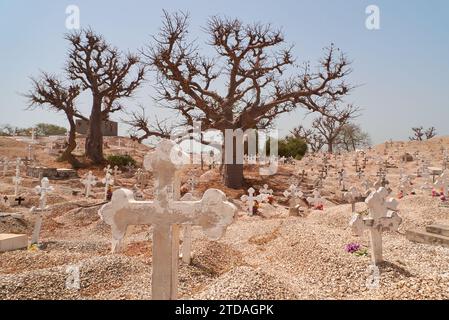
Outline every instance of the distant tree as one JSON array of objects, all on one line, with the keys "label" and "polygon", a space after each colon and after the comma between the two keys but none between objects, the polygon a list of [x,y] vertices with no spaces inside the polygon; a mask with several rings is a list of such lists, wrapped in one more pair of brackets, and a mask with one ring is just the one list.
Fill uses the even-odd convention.
[{"label": "distant tree", "polygon": [[351,105],[347,106],[347,107],[340,111],[341,116],[337,117],[331,117],[324,115],[320,116],[314,120],[312,124],[312,128],[322,137],[325,142],[327,146],[327,152],[332,153],[334,149],[334,146],[338,144],[338,138],[341,132],[344,127],[350,120],[355,118],[359,109]]},{"label": "distant tree", "polygon": [[339,134],[337,138],[337,143],[338,147],[346,151],[354,151],[359,148],[367,147],[371,145],[371,140],[369,135],[366,131],[365,133],[360,126],[354,123],[349,123],[344,125]]},{"label": "distant tree", "polygon": [[[278,140],[278,155],[282,157],[282,156],[287,157],[292,157],[299,160],[304,156],[307,151],[307,144],[302,138],[298,138],[294,136],[288,136],[283,139]],[[266,154],[270,154],[270,138],[266,142]]]},{"label": "distant tree", "polygon": [[431,127],[426,130],[425,131],[423,126],[419,126],[421,127],[414,127],[412,128],[413,134],[413,136],[410,136],[409,139],[411,141],[423,141],[425,137],[425,139],[430,139],[436,136],[436,131],[435,127]]},{"label": "distant tree", "polygon": [[[95,163],[100,163],[104,162],[103,151],[103,136],[101,128],[101,122],[109,119],[110,114],[123,109],[118,100],[131,96],[143,80],[145,71],[143,66],[139,65],[139,59],[138,55],[128,54],[124,56],[120,52],[105,41],[102,36],[96,34],[91,30],[83,30],[66,35],[66,39],[70,42],[66,71],[70,79],[76,82],[82,90],[90,90],[92,97],[92,105],[89,120],[89,126],[85,146],[85,155]],[[134,68],[137,72],[132,75]]]},{"label": "distant tree", "polygon": [[433,127],[428,128],[425,132],[426,139],[430,139],[436,136],[437,135],[436,128],[432,126]]},{"label": "distant tree", "polygon": [[17,133],[17,127],[12,126],[8,124],[5,124],[0,126],[0,136],[11,136],[15,134],[16,131]]},{"label": "distant tree", "polygon": [[299,127],[294,128],[291,132],[291,133],[295,138],[299,138],[305,141],[307,145],[309,150],[314,153],[321,151],[322,147],[325,145],[325,141],[322,136],[315,132],[311,129],[307,129],[302,125],[297,126]]},{"label": "distant tree", "polygon": [[67,129],[53,124],[44,123],[40,123],[35,126],[36,132],[37,135],[42,136],[60,135],[64,135],[67,133]]},{"label": "distant tree", "polygon": [[[76,147],[76,131],[75,118],[87,120],[78,110],[75,105],[75,101],[80,93],[80,87],[73,83],[66,84],[55,76],[44,73],[43,72],[38,79],[34,78],[31,78],[32,84],[32,89],[24,96],[28,98],[29,105],[28,109],[32,110],[38,107],[47,107],[51,110],[64,113],[69,123],[69,135],[67,148],[62,154],[61,159],[69,162],[75,167],[79,166],[78,160],[71,154]],[[48,126],[44,124],[40,128],[48,128]]]}]

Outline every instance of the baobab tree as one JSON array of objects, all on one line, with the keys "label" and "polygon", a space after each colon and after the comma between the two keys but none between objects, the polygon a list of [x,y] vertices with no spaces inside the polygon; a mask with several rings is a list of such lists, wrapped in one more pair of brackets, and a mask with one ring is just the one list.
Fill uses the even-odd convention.
[{"label": "baobab tree", "polygon": [[71,154],[76,147],[76,131],[75,118],[87,120],[78,110],[75,105],[75,101],[80,93],[80,88],[77,84],[71,83],[66,84],[55,76],[47,73],[42,73],[39,78],[31,78],[32,84],[32,89],[24,96],[28,98],[29,106],[27,108],[31,110],[37,107],[46,107],[57,112],[63,112],[65,115],[69,124],[69,129],[68,144],[66,149],[61,156],[60,160],[68,161],[72,166],[77,167],[80,165],[79,161]]},{"label": "baobab tree", "polygon": [[371,145],[371,140],[369,135],[367,132],[363,131],[359,124],[352,123],[348,123],[343,126],[337,138],[338,147],[348,152],[353,151],[359,148],[367,147]]},{"label": "baobab tree", "polygon": [[331,117],[324,115],[322,115],[315,119],[312,124],[312,128],[321,136],[325,142],[327,146],[327,150],[329,153],[333,153],[334,147],[338,142],[338,138],[345,125],[347,125],[350,119],[352,119],[357,116],[358,108],[350,105],[344,109],[338,112],[338,117]]},{"label": "baobab tree", "polygon": [[290,131],[290,132],[295,138],[299,138],[305,141],[308,146],[308,147],[312,153],[315,153],[321,151],[321,150],[325,144],[325,141],[322,136],[313,130],[311,129],[306,129],[303,125],[299,125]]},{"label": "baobab tree", "polygon": [[[215,54],[209,57],[201,54],[196,43],[188,39],[188,14],[182,13],[170,14],[164,11],[163,24],[151,43],[142,53],[146,58],[146,63],[157,72],[156,84],[160,102],[177,111],[187,122],[200,121],[203,130],[216,129],[224,133],[226,129],[241,130],[264,128],[271,125],[278,116],[301,107],[333,117],[334,104],[347,95],[351,88],[345,81],[346,76],[351,72],[350,63],[344,54],[332,45],[325,49],[324,59],[319,60],[318,68],[312,69],[307,62],[301,66],[296,65],[292,53],[292,46],[285,46],[284,34],[267,23],[244,24],[240,20],[217,17],[210,18],[204,30],[209,37],[208,45],[214,50]],[[232,188],[240,188],[243,183],[243,164],[236,162],[236,145],[245,143],[234,138],[233,149],[234,162],[224,163],[223,174],[225,185]]]},{"label": "baobab tree", "polygon": [[102,36],[96,34],[91,30],[82,30],[66,35],[66,40],[70,41],[66,71],[70,79],[78,84],[82,90],[90,90],[92,97],[92,105],[89,120],[89,126],[85,146],[85,155],[95,163],[103,163],[103,135],[101,130],[102,122],[109,119],[110,114],[123,109],[119,101],[121,98],[130,97],[144,79],[145,69],[139,62],[139,56],[129,53],[124,55],[105,41]]},{"label": "baobab tree", "polygon": [[423,126],[419,126],[421,127],[414,127],[412,128],[413,134],[413,136],[410,136],[409,139],[411,141],[423,141],[425,137],[425,139],[430,139],[437,135],[435,127],[431,127],[426,130],[425,131]]}]

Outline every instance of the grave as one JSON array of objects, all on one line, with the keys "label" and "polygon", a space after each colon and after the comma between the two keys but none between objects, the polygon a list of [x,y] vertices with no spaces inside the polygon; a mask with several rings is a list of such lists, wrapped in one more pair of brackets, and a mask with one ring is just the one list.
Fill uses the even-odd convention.
[{"label": "grave", "polygon": [[387,231],[397,231],[402,221],[397,212],[398,203],[395,199],[391,198],[387,200],[388,192],[385,188],[381,187],[376,191],[370,194],[365,201],[369,209],[368,217],[364,217],[358,213],[354,214],[350,222],[352,229],[357,236],[362,236],[364,231],[368,230],[370,234],[370,238],[372,254],[372,260],[373,264],[377,264],[383,262],[382,249],[382,232]]},{"label": "grave", "polygon": [[0,234],[0,252],[12,251],[15,250],[22,249],[26,249],[28,246],[28,239],[26,234]]},{"label": "grave", "polygon": [[73,169],[57,168],[39,167],[41,166],[35,167],[30,166],[26,168],[26,175],[33,178],[42,179],[43,177],[47,177],[48,179],[57,180],[76,178],[78,177],[76,170]]},{"label": "grave", "polygon": [[173,160],[178,156],[185,160],[186,154],[182,152],[176,144],[169,140],[162,140],[157,146],[155,152],[146,157],[144,162],[145,168],[151,168],[155,174],[155,201],[136,201],[131,190],[121,189],[114,192],[110,203],[104,205],[99,211],[100,216],[112,229],[112,249],[114,253],[121,249],[123,238],[129,225],[153,225],[152,298],[158,300],[177,299],[179,244],[179,225],[187,223],[200,226],[209,237],[216,240],[223,235],[228,225],[232,223],[237,208],[227,200],[225,195],[222,191],[215,189],[208,189],[200,201],[182,201],[176,200],[176,195],[180,191],[174,186],[179,184],[179,174],[175,173],[181,168],[182,163]]}]

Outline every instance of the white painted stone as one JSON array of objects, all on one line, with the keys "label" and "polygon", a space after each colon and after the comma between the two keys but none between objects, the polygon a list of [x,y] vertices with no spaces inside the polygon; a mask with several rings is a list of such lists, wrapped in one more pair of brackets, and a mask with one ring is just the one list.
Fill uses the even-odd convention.
[{"label": "white painted stone", "polygon": [[0,234],[0,252],[13,251],[13,250],[24,249],[28,247],[28,239],[26,234]]}]

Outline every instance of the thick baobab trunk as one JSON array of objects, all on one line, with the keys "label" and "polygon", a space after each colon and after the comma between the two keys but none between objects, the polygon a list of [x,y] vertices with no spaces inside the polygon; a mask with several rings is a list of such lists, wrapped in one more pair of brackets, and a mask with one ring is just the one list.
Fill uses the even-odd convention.
[{"label": "thick baobab trunk", "polygon": [[72,153],[74,149],[75,151],[76,145],[76,127],[75,122],[72,117],[72,119],[69,119],[69,124],[70,126],[69,131],[68,144],[65,150],[61,156],[60,159],[63,161],[67,161],[75,168],[79,167],[79,162],[74,156]]},{"label": "thick baobab trunk", "polygon": [[224,176],[224,182],[225,186],[234,189],[238,189],[242,187],[243,185],[243,164],[224,164],[224,168],[223,172]]},{"label": "thick baobab trunk", "polygon": [[86,140],[85,149],[86,156],[96,164],[102,163],[104,161],[103,154],[103,136],[101,128],[102,126],[101,101],[101,98],[94,96],[93,99],[93,104],[89,122],[89,127]]},{"label": "thick baobab trunk", "polygon": [[226,187],[234,189],[238,189],[242,187],[244,179],[243,172],[243,163],[239,163],[237,155],[237,150],[243,150],[243,145],[240,146],[240,148],[237,148],[237,143],[243,144],[243,141],[239,141],[234,135],[233,141],[233,145],[232,149],[228,150],[225,147],[225,152],[232,152],[232,163],[226,163],[224,154],[223,157],[223,177],[224,183]]}]

